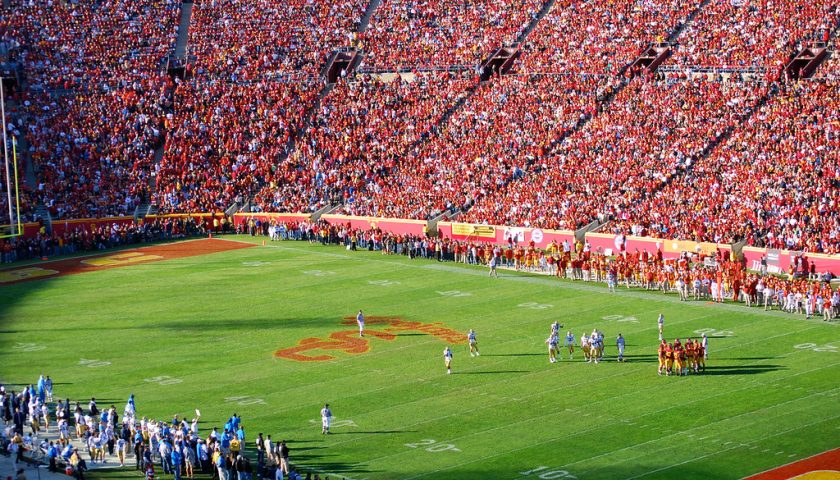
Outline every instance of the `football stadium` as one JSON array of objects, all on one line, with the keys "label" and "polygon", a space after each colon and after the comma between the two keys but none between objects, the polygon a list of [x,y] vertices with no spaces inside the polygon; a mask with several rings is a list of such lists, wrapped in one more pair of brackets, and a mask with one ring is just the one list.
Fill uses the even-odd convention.
[{"label": "football stadium", "polygon": [[0,479],[401,480],[840,479],[840,56],[837,52],[840,5],[830,0],[331,0],[4,0],[0,6],[0,110],[3,132],[0,199]]}]

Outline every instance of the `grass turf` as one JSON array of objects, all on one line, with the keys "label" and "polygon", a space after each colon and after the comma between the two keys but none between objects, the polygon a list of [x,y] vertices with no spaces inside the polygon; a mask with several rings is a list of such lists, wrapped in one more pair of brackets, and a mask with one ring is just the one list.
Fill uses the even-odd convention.
[{"label": "grass turf", "polygon": [[[121,411],[129,392],[136,395],[139,414],[164,419],[201,409],[203,435],[235,412],[243,416],[250,446],[258,431],[290,441],[292,462],[307,469],[359,479],[530,479],[737,478],[840,446],[840,331],[836,325],[732,305],[678,302],[675,296],[624,290],[611,295],[602,287],[503,271],[499,280],[486,277],[486,269],[291,242],[243,250],[139,265],[0,287],[0,380],[11,383],[33,383],[41,373],[53,376],[57,397],[85,400],[91,396]],[[362,308],[368,316],[384,315],[425,323],[440,322],[457,331],[477,330],[482,357],[470,358],[465,345],[454,346],[453,376],[446,375],[442,359],[443,341],[427,335],[403,333],[391,342],[369,336],[370,352],[359,354],[334,353],[335,361],[297,362],[273,357],[274,352],[309,337],[326,338],[333,332],[354,329],[339,322]],[[656,375],[657,316],[664,312],[666,337],[697,337],[697,330],[711,329],[709,368],[704,375],[668,379]],[[582,363],[581,356],[549,365],[544,341],[555,318],[578,336],[597,327],[606,333],[608,361],[598,365]],[[324,402],[330,402],[337,423],[332,436],[321,436],[318,413]],[[614,337],[620,332],[627,338],[628,364],[615,363]],[[93,471],[95,478],[135,478],[135,472]]]}]

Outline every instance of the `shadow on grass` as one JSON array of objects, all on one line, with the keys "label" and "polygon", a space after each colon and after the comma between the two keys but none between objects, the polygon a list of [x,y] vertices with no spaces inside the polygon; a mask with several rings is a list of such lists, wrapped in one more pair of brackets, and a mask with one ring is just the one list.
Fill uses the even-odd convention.
[{"label": "shadow on grass", "polygon": [[453,374],[462,375],[470,375],[493,374],[497,374],[520,373],[530,373],[530,370],[498,370],[494,371],[476,371],[460,372],[456,372]]},{"label": "shadow on grass", "polygon": [[548,354],[542,353],[511,353],[509,354],[483,354],[480,356],[489,357],[515,357],[536,356],[545,356]]},{"label": "shadow on grass", "polygon": [[417,431],[399,430],[382,430],[380,431],[364,431],[332,432],[328,435],[343,435],[366,434],[386,434],[409,433],[417,433]]},{"label": "shadow on grass", "polygon": [[741,366],[732,365],[734,366],[707,366],[705,370],[702,374],[705,375],[750,375],[774,372],[787,369],[788,368],[778,365],[763,365]]}]

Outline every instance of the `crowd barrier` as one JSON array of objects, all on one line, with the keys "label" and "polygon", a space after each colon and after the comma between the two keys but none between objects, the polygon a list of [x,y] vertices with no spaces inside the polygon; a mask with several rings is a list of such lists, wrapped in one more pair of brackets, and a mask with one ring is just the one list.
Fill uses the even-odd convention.
[{"label": "crowd barrier", "polygon": [[[742,254],[746,261],[747,268],[758,271],[761,267],[761,258],[764,256],[767,264],[767,269],[769,273],[787,273],[790,267],[794,262],[796,257],[802,254],[803,252],[784,250],[760,248],[745,246],[742,250]],[[829,255],[813,253],[804,253],[805,260],[810,264],[813,261],[815,273],[831,272],[835,276],[840,277],[840,255]]]},{"label": "crowd barrier", "polygon": [[361,217],[341,215],[325,214],[320,217],[321,221],[325,221],[333,225],[345,225],[350,224],[351,228],[367,230],[373,228],[378,228],[386,232],[401,235],[422,235],[426,233],[428,222],[421,220],[414,220],[387,218],[367,217]]},{"label": "crowd barrier", "polygon": [[553,241],[558,245],[566,241],[573,245],[575,239],[573,231],[563,231],[489,225],[481,225],[441,221],[437,225],[438,232],[443,236],[461,241],[474,241],[485,242],[500,245],[508,245],[509,239],[514,238],[518,245],[527,245],[533,241],[537,248],[545,248]]},{"label": "crowd barrier", "polygon": [[280,222],[296,222],[309,221],[311,217],[311,214],[295,213],[274,213],[257,212],[253,213],[235,213],[233,217],[233,221],[235,225],[238,225],[246,223],[252,218],[263,222],[267,222],[272,220]]},{"label": "crowd barrier", "polygon": [[625,251],[629,253],[646,251],[650,254],[655,254],[660,250],[666,259],[679,257],[683,252],[698,253],[703,253],[708,256],[714,256],[719,250],[728,255],[732,250],[732,245],[703,242],[699,242],[680,240],[666,240],[648,237],[642,237],[589,232],[585,234],[586,241],[590,244],[593,251],[601,251],[608,255],[614,255]]},{"label": "crowd barrier", "polygon": [[[537,248],[545,248],[553,241],[559,244],[565,241],[575,243],[574,231],[560,231],[531,228],[472,224],[442,221],[436,224],[439,235],[461,241],[472,241],[503,245],[507,244],[509,238],[514,237],[519,245],[533,242]],[[662,239],[589,232],[584,235],[593,251],[599,251],[611,256],[623,252],[646,251],[654,256],[659,249],[665,258],[676,258],[684,252],[703,253],[712,256],[719,251],[729,254],[733,247],[729,244]],[[419,220],[338,215],[325,214],[320,219],[334,225],[349,225],[353,228],[367,230],[375,227],[390,233],[408,235],[423,235],[428,232],[428,221]],[[769,273],[786,273],[794,260],[802,252],[745,246],[741,251],[748,269],[759,270],[761,266],[761,258],[765,257]],[[133,217],[91,218],[53,221],[52,231],[59,236],[80,226],[89,230],[114,224],[123,225],[133,223]],[[245,223],[251,218],[267,221],[296,222],[309,221],[312,215],[303,213],[257,213],[234,213],[233,222],[238,225]],[[806,261],[814,263],[816,273],[830,272],[840,278],[840,255],[805,253]],[[207,227],[211,226],[214,218],[223,218],[225,213],[205,213],[154,215],[146,216],[147,220],[158,218],[202,218]],[[36,236],[42,227],[37,223],[25,223],[23,227],[23,236],[30,238]]]}]

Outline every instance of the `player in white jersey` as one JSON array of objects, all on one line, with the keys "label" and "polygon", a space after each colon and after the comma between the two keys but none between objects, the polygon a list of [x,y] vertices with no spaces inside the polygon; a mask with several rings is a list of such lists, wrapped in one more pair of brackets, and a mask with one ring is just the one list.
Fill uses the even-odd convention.
[{"label": "player in white jersey", "polygon": [[575,342],[575,338],[572,332],[568,330],[565,340],[564,345],[568,348],[570,361],[572,359],[573,359],[574,348]]},{"label": "player in white jersey", "polygon": [[360,337],[364,337],[364,329],[365,321],[363,313],[361,309],[360,309],[356,317],[359,328],[359,333]]},{"label": "player in white jersey", "polygon": [[498,278],[497,268],[498,258],[495,254],[493,254],[489,262],[489,276],[493,277]]},{"label": "player in white jersey", "polygon": [[476,335],[473,329],[470,329],[468,335],[468,340],[470,352],[471,357],[480,356],[479,349],[478,350]]},{"label": "player in white jersey", "polygon": [[707,359],[708,355],[708,339],[705,333],[703,333],[701,339],[701,346],[702,344],[704,355],[703,353],[704,360]]},{"label": "player in white jersey", "polygon": [[589,337],[585,334],[583,334],[580,339],[580,344],[584,355],[584,359],[588,362],[592,361],[591,360],[590,351],[591,353],[590,346],[590,341]]},{"label": "player in white jersey", "polygon": [[445,364],[447,370],[447,374],[451,374],[451,364],[453,355],[451,350],[448,345],[444,350],[443,353]]},{"label": "player in white jersey", "polygon": [[322,434],[330,434],[330,427],[332,415],[331,411],[328,404],[324,404],[326,405],[321,409],[320,413],[322,420]]},{"label": "player in white jersey", "polygon": [[772,310],[774,300],[775,292],[773,288],[774,287],[767,285],[764,290],[764,303],[765,311]]},{"label": "player in white jersey", "polygon": [[548,346],[549,357],[550,363],[555,363],[557,360],[556,356],[558,348],[558,344],[559,340],[556,334],[552,333],[548,339],[545,342]]},{"label": "player in white jersey", "polygon": [[660,313],[657,322],[658,324],[659,340],[662,341],[664,337],[663,338],[664,324],[664,315]]}]

